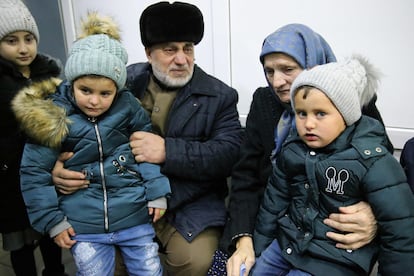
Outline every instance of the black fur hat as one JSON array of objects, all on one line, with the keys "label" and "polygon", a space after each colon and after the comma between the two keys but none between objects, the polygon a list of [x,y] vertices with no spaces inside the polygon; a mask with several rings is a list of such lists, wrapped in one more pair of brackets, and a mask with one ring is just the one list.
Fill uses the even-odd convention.
[{"label": "black fur hat", "polygon": [[140,25],[141,41],[146,48],[159,43],[170,42],[181,42],[188,41],[197,44],[201,41],[204,33],[204,27],[203,16],[200,10],[194,5],[188,3],[178,2],[169,3],[169,2],[164,1],[153,4],[147,7],[143,12],[140,19]]}]

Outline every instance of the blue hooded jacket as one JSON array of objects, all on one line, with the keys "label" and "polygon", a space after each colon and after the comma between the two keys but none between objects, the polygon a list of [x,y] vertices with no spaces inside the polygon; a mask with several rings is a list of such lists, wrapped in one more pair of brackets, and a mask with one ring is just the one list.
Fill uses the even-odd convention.
[{"label": "blue hooded jacket", "polygon": [[[64,82],[56,89],[55,83],[44,83],[40,86],[33,86],[21,91],[14,101],[14,110],[30,140],[25,146],[21,166],[21,187],[31,223],[36,230],[54,236],[72,225],[77,234],[86,233],[99,233],[112,232],[151,222],[151,218],[148,214],[147,203],[158,198],[168,196],[170,192],[169,179],[160,173],[160,166],[148,163],[136,163],[129,145],[129,138],[133,131],[150,131],[151,123],[146,112],[131,93],[125,90],[119,91],[109,110],[97,118],[88,118],[75,104],[69,82]],[[82,171],[90,181],[88,188],[79,190],[69,195],[58,194],[52,182],[51,172],[59,154],[64,151],[74,152],[73,156],[65,162],[65,167],[71,170]]]}]

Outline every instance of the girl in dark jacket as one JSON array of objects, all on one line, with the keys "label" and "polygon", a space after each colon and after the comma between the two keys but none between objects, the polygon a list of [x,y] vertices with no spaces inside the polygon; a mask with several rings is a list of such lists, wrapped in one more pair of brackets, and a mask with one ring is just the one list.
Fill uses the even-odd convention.
[{"label": "girl in dark jacket", "polygon": [[39,34],[36,22],[24,4],[15,0],[1,0],[0,5],[0,115],[1,119],[0,124],[0,180],[1,184],[0,203],[0,230],[2,237],[4,250],[10,251],[11,264],[16,275],[33,276],[37,275],[37,271],[34,256],[34,241],[38,239],[45,267],[42,275],[63,275],[65,269],[61,263],[61,249],[47,236],[42,236],[31,228],[20,190],[19,167],[25,140],[24,134],[20,131],[20,127],[16,120],[11,108],[11,102],[19,90],[28,85],[53,77],[57,77],[60,73],[60,67],[56,60],[37,53],[37,47],[39,39]]},{"label": "girl in dark jacket", "polygon": [[[301,73],[294,81],[291,88],[291,101],[295,116],[296,127],[286,139],[284,146],[276,157],[275,167],[266,188],[255,226],[254,243],[256,254],[260,255],[251,275],[283,275],[287,274],[304,275],[369,275],[373,266],[378,259],[380,275],[413,275],[411,266],[414,259],[414,237],[411,232],[414,227],[414,197],[407,184],[404,172],[398,162],[387,149],[385,129],[378,121],[366,116],[361,116],[361,106],[365,105],[375,93],[378,83],[376,70],[362,57],[357,56],[343,62],[321,65]],[[334,230],[323,222],[330,213],[338,211],[339,207],[354,204],[360,201],[369,202],[378,221],[378,234],[375,240],[356,250],[339,249],[325,234]]]}]

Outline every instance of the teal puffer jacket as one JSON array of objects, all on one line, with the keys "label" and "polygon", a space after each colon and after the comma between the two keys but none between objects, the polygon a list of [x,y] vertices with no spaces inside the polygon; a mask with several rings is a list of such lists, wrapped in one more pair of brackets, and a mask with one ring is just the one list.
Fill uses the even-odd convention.
[{"label": "teal puffer jacket", "polygon": [[[129,135],[136,130],[149,131],[152,125],[146,112],[131,93],[127,91],[119,91],[115,100],[110,109],[98,118],[89,118],[75,106],[69,83],[62,83],[55,93],[51,93],[48,98],[54,101],[46,100],[43,94],[47,84],[38,91],[33,87],[26,91],[21,91],[14,104],[16,114],[31,139],[25,146],[21,166],[21,187],[31,223],[36,230],[44,233],[49,232],[65,221],[71,225],[77,234],[86,233],[100,233],[111,232],[150,222],[151,218],[148,214],[147,202],[168,195],[170,191],[168,179],[160,173],[159,165],[144,163],[136,164],[129,146]],[[67,151],[74,152],[74,156],[65,162],[65,168],[85,173],[90,181],[89,187],[68,195],[57,194],[51,178],[51,172],[59,153]],[[34,99],[30,99],[34,94],[39,96]]]},{"label": "teal puffer jacket", "polygon": [[[406,275],[411,270],[414,259],[414,197],[408,185],[403,171],[398,161],[384,148],[384,127],[376,120],[364,116],[356,124],[348,128],[330,145],[322,150],[311,150],[302,143],[296,133],[289,137],[280,154],[266,189],[257,220],[254,237],[255,250],[258,255],[275,239],[279,242],[283,256],[287,260],[295,267],[315,275],[368,275],[378,257],[380,275]],[[331,213],[337,213],[339,207],[354,204],[360,201],[367,201],[371,206],[378,224],[377,238],[370,244],[352,252],[336,248],[334,242],[326,237],[326,232],[335,230],[322,223]]]}]

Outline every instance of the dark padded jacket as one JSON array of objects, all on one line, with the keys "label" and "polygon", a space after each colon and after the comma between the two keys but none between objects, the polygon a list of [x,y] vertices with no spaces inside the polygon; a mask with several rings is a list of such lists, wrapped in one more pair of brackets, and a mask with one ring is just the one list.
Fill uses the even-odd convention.
[{"label": "dark padded jacket", "polygon": [[[325,148],[316,150],[310,149],[302,142],[295,132],[286,141],[277,159],[277,164],[269,180],[258,215],[254,236],[255,251],[259,255],[275,238],[279,242],[283,256],[287,260],[295,267],[315,275],[368,275],[378,257],[380,275],[406,275],[411,270],[414,259],[414,236],[412,232],[414,225],[414,197],[406,181],[404,172],[395,157],[387,150],[384,128],[379,122],[364,115],[355,125],[349,127],[332,143]],[[337,213],[339,207],[354,204],[362,200],[368,202],[371,206],[378,223],[378,238],[371,243],[357,250],[349,251],[336,248],[334,242],[326,237],[326,232],[335,230],[324,224],[323,220],[331,213]]]},{"label": "dark padded jacket", "polygon": [[[53,236],[72,226],[77,234],[88,233],[103,233],[112,232],[152,222],[147,207],[148,202],[169,195],[170,189],[167,177],[161,174],[158,165],[147,163],[136,163],[129,145],[130,135],[135,131],[151,131],[151,124],[148,115],[132,94],[125,90],[118,91],[110,108],[99,117],[93,118],[86,116],[77,106],[74,100],[70,83],[64,82],[57,87],[59,80],[52,82],[42,82],[20,91],[13,101],[13,108],[22,128],[29,137],[24,149],[21,165],[21,187],[31,223],[36,230]],[[69,195],[57,194],[51,176],[51,172],[60,152],[74,152],[73,156],[65,162],[65,168],[83,172],[90,181],[88,188],[79,190]]]}]

